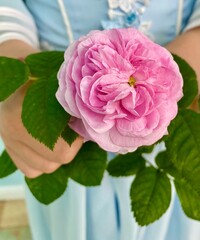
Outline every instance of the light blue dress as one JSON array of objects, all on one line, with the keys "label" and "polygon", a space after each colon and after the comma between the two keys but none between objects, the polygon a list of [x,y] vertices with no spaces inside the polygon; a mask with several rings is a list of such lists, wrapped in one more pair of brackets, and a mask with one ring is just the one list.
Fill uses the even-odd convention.
[{"label": "light blue dress", "polygon": [[[200,223],[187,218],[182,211],[173,188],[173,195],[170,207],[160,220],[146,227],[142,227],[138,226],[134,219],[130,210],[129,194],[130,184],[133,177],[125,178],[112,178],[105,174],[102,185],[97,187],[86,188],[72,181],[69,182],[68,189],[61,198],[49,206],[45,206],[39,203],[32,197],[31,193],[27,190],[27,204],[29,212],[29,217],[34,240],[200,240]],[[34,35],[36,30],[29,32],[28,25],[31,25],[31,16],[32,16],[38,29],[39,41],[43,48],[64,50],[68,45],[70,41],[62,14],[59,5],[59,1],[53,0],[28,0],[24,1],[18,0],[12,1],[0,0],[0,28],[0,42],[10,38],[22,38],[34,46],[37,46],[38,42]],[[140,20],[144,27],[144,31],[158,43],[163,45],[171,41],[179,34],[184,31],[200,25],[200,0],[188,0],[151,0]],[[109,6],[107,0],[64,0],[65,8],[74,38],[77,38],[93,29],[102,29],[102,20],[104,26],[109,26],[116,23],[108,19],[108,13],[113,13],[116,9]],[[159,144],[151,155],[145,155],[149,160],[153,162],[157,152],[163,149],[163,145]],[[13,23],[23,27],[23,29],[14,27]],[[18,16],[27,16],[28,21]],[[9,9],[15,9],[14,13]]]}]

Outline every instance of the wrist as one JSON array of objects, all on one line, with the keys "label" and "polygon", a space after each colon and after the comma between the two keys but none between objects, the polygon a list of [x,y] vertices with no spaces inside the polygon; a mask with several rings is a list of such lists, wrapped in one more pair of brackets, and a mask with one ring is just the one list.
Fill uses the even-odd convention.
[{"label": "wrist", "polygon": [[0,56],[4,56],[14,58],[24,58],[28,55],[39,52],[39,49],[36,49],[31,46],[28,44],[22,41],[18,40],[9,40],[1,44],[0,45]]}]

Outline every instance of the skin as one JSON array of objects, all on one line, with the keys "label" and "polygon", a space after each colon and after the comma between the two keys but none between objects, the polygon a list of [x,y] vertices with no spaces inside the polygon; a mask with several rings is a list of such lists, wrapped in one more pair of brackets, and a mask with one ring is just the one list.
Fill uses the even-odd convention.
[{"label": "skin", "polygon": [[[24,85],[10,97],[7,100],[0,104],[0,134],[4,142],[8,152],[19,169],[27,176],[31,178],[37,177],[43,173],[49,173],[54,171],[62,164],[71,162],[82,145],[83,141],[81,137],[80,137],[73,143],[71,147],[61,139],[59,139],[53,152],[31,137],[23,126],[21,120],[22,101],[28,85]],[[168,50],[184,58],[195,70],[197,74],[200,87],[200,49],[199,45],[200,33],[200,28],[195,28],[178,36],[176,39],[166,46]],[[15,58],[24,57],[32,53],[38,52],[38,50],[33,48],[26,43],[16,40],[10,40],[0,45],[0,56],[6,56]],[[196,109],[196,101],[191,108]]]},{"label": "skin", "polygon": [[[191,66],[195,71],[197,75],[198,84],[199,88],[199,95],[200,93],[200,48],[199,44],[200,34],[200,27],[197,27],[186,32],[177,37],[177,38],[166,46],[167,49],[171,52],[176,54],[186,60]],[[199,96],[197,96],[190,108],[196,111],[199,112],[198,101]]]},{"label": "skin", "polygon": [[[21,121],[21,116],[22,104],[25,93],[29,83],[22,87],[13,94],[5,101],[0,104],[0,134],[3,140],[7,150],[9,154],[15,163],[18,168],[27,176],[31,178],[37,177],[43,173],[50,173],[54,171],[63,164],[69,163],[75,156],[81,147],[83,142],[82,138],[80,137],[70,146],[66,142],[60,138],[57,143],[53,151],[50,150],[42,144],[37,141],[30,136],[24,127]],[[17,40],[13,40],[3,43],[0,47],[0,56],[5,56],[15,58],[25,57],[30,54],[38,52],[38,50],[33,48],[25,43]]]}]

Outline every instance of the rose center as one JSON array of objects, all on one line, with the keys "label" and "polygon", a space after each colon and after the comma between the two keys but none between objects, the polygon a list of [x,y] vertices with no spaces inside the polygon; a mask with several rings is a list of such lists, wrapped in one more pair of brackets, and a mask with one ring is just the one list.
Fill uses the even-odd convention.
[{"label": "rose center", "polygon": [[128,84],[132,87],[134,87],[136,82],[135,78],[132,76],[130,76],[129,79]]}]

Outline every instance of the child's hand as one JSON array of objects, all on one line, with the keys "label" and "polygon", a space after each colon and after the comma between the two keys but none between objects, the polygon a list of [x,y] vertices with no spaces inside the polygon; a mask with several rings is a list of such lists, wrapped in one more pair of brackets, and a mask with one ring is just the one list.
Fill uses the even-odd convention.
[{"label": "child's hand", "polygon": [[54,171],[60,166],[65,163],[72,161],[82,145],[83,139],[79,138],[72,144],[71,148],[63,139],[59,139],[55,147],[54,151],[52,151],[36,140],[32,138],[24,127],[21,120],[21,114],[23,98],[26,90],[27,86],[24,86],[21,88],[4,102],[0,104],[0,134],[5,144],[7,150],[10,156],[13,160],[17,167],[28,177],[33,178],[38,176],[43,173],[49,173]]},{"label": "child's hand", "polygon": [[[59,139],[53,151],[52,151],[36,140],[32,138],[23,125],[21,118],[22,103],[27,88],[27,84],[18,90],[5,101],[0,104],[0,135],[2,138],[9,154],[18,168],[28,177],[33,178],[38,176],[43,173],[50,173],[56,170],[60,166],[65,163],[68,163],[73,160],[73,159],[81,147],[83,141],[80,137],[73,143],[71,147],[62,139]],[[15,40],[10,40],[0,45],[0,56],[5,56],[15,58],[26,57],[27,55],[40,51],[32,48],[32,47],[21,41]]]}]

